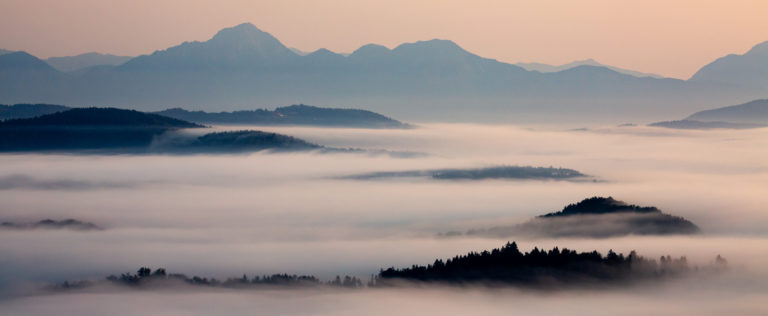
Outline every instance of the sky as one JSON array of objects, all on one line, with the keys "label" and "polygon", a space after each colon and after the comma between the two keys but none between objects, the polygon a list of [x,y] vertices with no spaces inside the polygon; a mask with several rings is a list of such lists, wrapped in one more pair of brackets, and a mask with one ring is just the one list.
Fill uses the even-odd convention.
[{"label": "sky", "polygon": [[768,39],[768,0],[661,0],[633,1],[598,0],[573,1],[567,0],[525,1],[381,0],[287,0],[271,1],[237,0],[208,1],[194,0],[1,0],[0,5],[0,48],[25,51],[42,58],[71,55],[93,51],[123,55],[145,54],[187,41],[207,40],[221,28],[249,22],[279,38],[285,45],[307,51],[325,48],[338,52],[350,52],[365,44],[378,43],[391,48],[401,43],[435,38],[450,39],[473,53],[506,62],[535,62],[561,64],[580,59],[593,58],[605,64],[686,79],[702,66],[729,53],[743,53],[753,46]]}]

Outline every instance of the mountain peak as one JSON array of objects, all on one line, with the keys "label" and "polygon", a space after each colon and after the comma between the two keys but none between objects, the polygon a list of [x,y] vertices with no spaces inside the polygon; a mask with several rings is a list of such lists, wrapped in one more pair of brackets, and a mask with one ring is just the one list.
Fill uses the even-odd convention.
[{"label": "mountain peak", "polygon": [[246,22],[235,26],[222,29],[216,33],[213,38],[216,39],[216,38],[236,36],[240,37],[247,36],[262,35],[267,33],[262,31],[251,23]]},{"label": "mountain peak", "polygon": [[250,23],[243,23],[236,26],[220,30],[213,38],[205,43],[222,50],[219,52],[224,54],[233,53],[238,56],[249,55],[256,57],[266,58],[289,55],[297,55],[286,47],[276,38],[270,34],[262,31]]},{"label": "mountain peak", "polygon": [[57,71],[46,63],[38,58],[23,51],[14,52],[0,55],[0,69],[5,70],[25,70],[46,71],[56,73]]},{"label": "mountain peak", "polygon": [[447,50],[460,51],[464,52],[466,51],[454,42],[450,40],[438,39],[431,39],[433,40],[419,41],[411,43],[405,43],[398,46],[394,49],[395,51],[404,49],[413,48],[424,48],[432,50]]}]

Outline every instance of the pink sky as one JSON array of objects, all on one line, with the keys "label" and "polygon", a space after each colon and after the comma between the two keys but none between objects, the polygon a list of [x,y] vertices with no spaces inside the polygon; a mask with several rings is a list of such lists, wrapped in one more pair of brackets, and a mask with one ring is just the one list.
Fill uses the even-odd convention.
[{"label": "pink sky", "polygon": [[404,42],[436,38],[451,39],[472,53],[506,62],[536,62],[560,64],[579,59],[594,58],[606,64],[679,78],[688,78],[703,65],[729,53],[744,53],[755,44],[768,40],[768,0],[737,0],[723,1],[701,0],[645,0],[641,1],[597,0],[580,1],[568,0],[511,1],[391,0],[284,0],[268,1],[228,0],[212,1],[190,0],[1,0],[0,5],[0,48],[27,51],[40,57],[71,55],[93,51],[123,55],[145,54],[187,41],[206,40],[222,28],[248,21],[279,38],[285,45],[307,51],[324,48],[339,52],[350,52],[367,43],[376,43],[392,47]]}]

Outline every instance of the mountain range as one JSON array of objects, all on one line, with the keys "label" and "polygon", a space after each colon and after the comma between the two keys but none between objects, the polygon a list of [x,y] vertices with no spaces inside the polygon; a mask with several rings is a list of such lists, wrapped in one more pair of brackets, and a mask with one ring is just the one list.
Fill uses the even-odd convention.
[{"label": "mountain range", "polygon": [[[119,65],[133,58],[130,56],[120,56],[109,54],[105,54],[94,52],[90,52],[73,56],[49,57],[44,61],[54,68],[62,72],[68,72],[83,71],[92,67],[106,67]],[[10,50],[0,49],[0,55],[16,52]]]},{"label": "mountain range", "polygon": [[107,105],[155,111],[171,107],[183,107],[214,111],[249,109],[271,105],[306,103],[361,107],[390,114],[407,120],[511,122],[611,122],[628,118],[640,120],[658,120],[738,100],[763,98],[767,92],[764,83],[768,75],[763,66],[755,65],[748,80],[709,74],[716,70],[721,74],[750,63],[768,65],[768,59],[761,55],[763,43],[741,57],[730,56],[706,66],[689,81],[624,74],[603,66],[583,65],[556,72],[544,73],[472,54],[450,40],[433,40],[402,44],[393,49],[373,44],[363,46],[347,56],[322,49],[302,56],[284,45],[276,38],[248,23],[221,30],[206,42],[188,42],[146,55],[135,57],[117,66],[98,66],[66,73],[25,52],[0,54],[0,103],[62,103],[88,106]]}]

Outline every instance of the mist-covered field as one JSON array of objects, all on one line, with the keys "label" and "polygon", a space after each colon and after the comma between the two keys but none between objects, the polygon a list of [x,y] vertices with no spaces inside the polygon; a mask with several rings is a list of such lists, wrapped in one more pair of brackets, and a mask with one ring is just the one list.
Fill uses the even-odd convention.
[{"label": "mist-covered field", "polygon": [[[268,131],[295,136],[324,146],[424,153],[407,158],[375,153],[262,153],[231,155],[61,155],[14,154],[0,155],[0,221],[24,222],[72,218],[94,223],[105,229],[96,231],[48,230],[0,230],[0,310],[12,315],[60,314],[173,315],[230,313],[235,314],[532,314],[768,314],[768,165],[768,129],[740,130],[681,131],[647,127],[600,127],[579,131],[547,126],[424,124],[415,129],[383,130],[291,127],[263,127]],[[718,254],[728,259],[729,271],[609,290],[585,288],[543,292],[514,288],[464,288],[429,286],[421,288],[341,290],[231,290],[225,289],[133,290],[111,287],[52,293],[39,290],[45,285],[70,280],[103,279],[106,275],[133,272],[140,266],[163,267],[172,272],[221,278],[282,273],[314,275],[323,280],[346,274],[366,279],[383,268],[427,264],[437,259],[497,247],[515,239],[521,249],[563,247],[584,251],[637,252],[645,257],[686,256],[691,264],[708,265]],[[593,239],[442,237],[442,233],[517,224],[592,196],[610,196],[636,205],[653,206],[696,223],[703,233],[691,236],[633,236]],[[376,172],[500,166],[568,167],[590,176],[585,180],[480,180],[437,181],[429,178],[353,179],[346,176]]]}]

